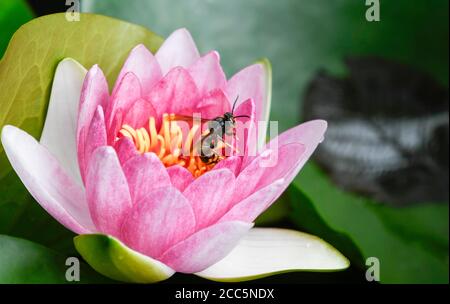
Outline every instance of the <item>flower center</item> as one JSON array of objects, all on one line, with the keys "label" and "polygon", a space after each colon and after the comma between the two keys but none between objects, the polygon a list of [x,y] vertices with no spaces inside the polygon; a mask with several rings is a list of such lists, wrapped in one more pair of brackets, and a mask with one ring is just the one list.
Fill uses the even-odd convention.
[{"label": "flower center", "polygon": [[149,117],[148,129],[143,127],[136,129],[126,124],[122,125],[118,137],[126,137],[132,140],[138,152],[142,154],[147,152],[151,152],[155,153],[166,167],[177,165],[184,167],[193,174],[194,177],[198,177],[204,173],[210,170],[214,167],[215,163],[205,163],[201,158],[199,143],[200,143],[200,134],[201,124],[194,123],[183,130],[177,122],[174,114],[167,114],[163,114],[161,126],[158,133],[156,126],[156,121],[154,117]]}]

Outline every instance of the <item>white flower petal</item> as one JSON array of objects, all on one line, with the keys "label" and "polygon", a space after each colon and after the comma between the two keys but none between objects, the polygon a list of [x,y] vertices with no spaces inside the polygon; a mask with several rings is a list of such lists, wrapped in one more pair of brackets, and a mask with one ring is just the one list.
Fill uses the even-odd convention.
[{"label": "white flower petal", "polygon": [[304,233],[292,230],[271,228],[253,228],[240,242],[227,257],[201,272],[197,273],[198,276],[216,281],[230,281],[228,282],[251,280],[279,273],[295,271],[326,271],[341,270],[349,267],[349,262],[345,257],[329,244],[317,237]]},{"label": "white flower petal", "polygon": [[231,77],[228,82],[227,85],[226,93],[230,102],[234,102],[237,97],[236,107],[246,100],[250,98],[254,101],[255,105],[256,122],[258,123],[257,146],[260,149],[266,141],[267,126],[269,121],[269,117],[271,104],[272,74],[270,62],[266,59],[263,59],[254,64],[246,67]]},{"label": "white flower petal", "polygon": [[87,72],[86,69],[73,59],[68,58],[61,61],[57,66],[53,82],[48,109],[43,131],[40,139],[40,143],[47,148],[71,177],[81,185],[82,183],[77,158],[76,135],[78,109],[81,91],[84,79]]},{"label": "white flower petal", "polygon": [[156,58],[161,68],[162,74],[165,75],[173,68],[179,66],[187,68],[195,62],[200,58],[200,56],[195,43],[192,38],[191,34],[186,29],[182,28],[173,32],[164,42],[155,55]]},{"label": "white flower petal", "polygon": [[12,166],[19,177],[30,193],[45,210],[63,225],[74,232],[80,234],[88,233],[96,231],[91,219],[83,187],[77,184],[74,180],[51,154],[46,148],[41,145],[31,136],[25,132],[13,126],[5,125],[2,130],[1,141],[7,156]]}]

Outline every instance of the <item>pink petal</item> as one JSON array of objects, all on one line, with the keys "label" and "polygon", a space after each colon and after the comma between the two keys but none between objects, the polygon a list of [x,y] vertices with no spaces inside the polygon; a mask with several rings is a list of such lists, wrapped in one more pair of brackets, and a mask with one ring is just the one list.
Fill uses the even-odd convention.
[{"label": "pink petal", "polygon": [[87,171],[86,184],[86,195],[91,215],[94,223],[98,229],[102,232],[116,237],[120,236],[120,228],[124,217],[132,206],[132,203],[126,178],[123,172],[116,154],[113,148],[108,146],[104,146],[97,149],[93,154]]},{"label": "pink petal", "polygon": [[223,116],[225,112],[230,112],[231,110],[228,100],[224,92],[220,89],[215,89],[207,94],[197,103],[195,108],[187,112],[181,113],[183,114],[192,115],[192,113],[200,113],[202,119],[210,120],[216,118],[214,117]]},{"label": "pink petal", "polygon": [[[295,177],[301,169],[317,147],[319,143],[323,140],[327,125],[326,121],[320,120],[315,120],[304,123],[286,131],[268,143],[263,149],[269,150],[280,145],[280,148],[284,146],[299,145],[303,146],[304,151],[299,155],[293,152],[294,156],[293,160],[292,170],[288,171],[284,171],[284,178],[286,183],[289,184]],[[270,180],[274,180],[281,177],[280,172],[280,166],[275,166],[273,170],[269,170],[265,177],[261,182],[259,186],[260,187],[268,184]],[[278,158],[283,157],[280,152],[278,154]],[[244,164],[245,167],[248,164]]]},{"label": "pink petal", "polygon": [[89,166],[89,162],[92,154],[98,147],[106,145],[107,136],[103,110],[101,106],[99,105],[90,124],[89,128],[85,142],[85,150],[84,163],[80,164],[82,176],[85,177],[86,175],[86,168]]},{"label": "pink petal", "polygon": [[231,171],[236,176],[237,176],[240,170],[242,158],[241,156],[232,156],[223,160],[216,164],[212,170],[218,170],[224,168],[225,168]]},{"label": "pink petal", "polygon": [[146,153],[144,154],[135,156],[127,161],[123,166],[123,170],[128,182],[131,198],[134,204],[142,199],[152,190],[156,188],[171,186],[170,178],[164,166],[157,156],[153,153]]},{"label": "pink petal", "polygon": [[112,95],[112,99],[107,109],[106,107],[106,114],[105,116],[108,128],[111,128],[112,125],[117,112],[121,111],[125,113],[129,110],[134,103],[141,98],[141,86],[139,81],[135,74],[128,72],[123,77],[121,81],[118,85],[114,95]]},{"label": "pink petal", "polygon": [[[258,148],[262,147],[266,141],[267,124],[269,120],[271,97],[271,67],[268,60],[263,60],[259,63],[245,68],[233,76],[227,84],[227,94],[231,101],[239,95],[239,103],[249,98],[254,100],[256,108],[256,120],[259,126],[257,137],[258,139]],[[260,125],[259,122],[266,122]]]},{"label": "pink petal", "polygon": [[167,171],[170,177],[173,186],[179,190],[180,191],[184,191],[187,186],[194,181],[194,178],[192,174],[185,168],[178,165],[177,165],[167,168]]},{"label": "pink petal", "polygon": [[190,66],[188,70],[195,82],[202,96],[215,89],[224,89],[226,85],[226,77],[224,73],[220,64],[220,58],[219,53],[215,51],[212,51],[200,58],[194,63]]},{"label": "pink petal", "polygon": [[258,183],[265,171],[264,165],[263,165],[267,158],[271,157],[275,152],[271,150],[267,150],[262,153],[256,157],[251,161],[249,165],[244,168],[241,168],[241,171],[237,177],[236,181],[238,185],[244,183],[245,187],[240,188],[237,192],[233,199],[233,202],[236,203],[242,200],[253,193]]},{"label": "pink petal", "polygon": [[117,78],[116,85],[113,91],[112,95],[116,94],[119,85],[125,75],[130,72],[136,76],[140,83],[142,90],[144,96],[148,95],[153,86],[162,78],[162,73],[159,65],[157,61],[150,51],[142,44],[140,44],[133,48],[123,66]]},{"label": "pink petal", "polygon": [[101,69],[95,64],[88,72],[84,81],[80,99],[77,128],[77,142],[78,162],[80,166],[81,172],[83,172],[85,165],[84,155],[86,138],[89,128],[89,126],[96,110],[99,105],[105,108],[109,101],[108,85],[105,77]]},{"label": "pink petal", "polygon": [[186,188],[183,193],[186,198],[191,202],[194,212],[197,224],[197,229],[203,228],[217,221],[228,210],[235,187],[235,176],[229,169],[221,169],[219,170],[213,170],[204,174],[199,177]]},{"label": "pink petal", "polygon": [[165,113],[171,113],[180,114],[185,109],[191,109],[195,107],[199,97],[198,90],[192,78],[184,68],[179,67],[171,70],[153,89],[147,99],[152,103],[157,112],[157,116],[160,117]]},{"label": "pink petal", "polygon": [[122,124],[126,124],[130,126],[135,129],[139,128],[144,127],[148,128],[149,117],[156,117],[156,112],[152,104],[148,101],[144,99],[139,99],[134,103],[126,113],[124,118]]},{"label": "pink petal", "polygon": [[255,108],[255,104],[252,99],[248,99],[237,106],[234,112],[235,116],[248,116],[251,118],[241,117],[236,119],[236,146],[238,151],[238,155],[244,156],[243,159],[244,163],[249,156],[255,156],[257,153],[257,130]]},{"label": "pink petal", "polygon": [[[304,145],[306,149],[299,164],[297,169],[294,171],[299,171],[303,166],[315,150],[319,144],[323,141],[324,137],[327,127],[327,122],[323,120],[312,120],[299,125],[284,132],[275,139],[273,140],[278,140],[278,144],[279,146],[291,143],[299,143]],[[270,147],[272,143],[270,141],[267,145],[267,147]]]},{"label": "pink petal", "polygon": [[1,137],[2,145],[11,164],[15,171],[31,194],[36,200],[47,212],[68,229],[78,234],[91,233],[97,231],[91,219],[83,188],[79,185],[66,172],[52,155],[32,137],[25,132],[15,127],[7,125],[3,127]]},{"label": "pink petal", "polygon": [[265,97],[266,83],[264,67],[260,64],[255,64],[245,68],[236,74],[228,81],[226,93],[230,101],[234,101],[239,96],[237,105],[248,99],[253,99],[255,106],[256,120],[259,121],[266,120],[263,116],[263,104]]},{"label": "pink petal", "polygon": [[[289,143],[291,144],[286,144],[280,147],[278,151],[278,159],[275,165],[264,168],[264,173],[261,178],[258,182],[256,189],[260,189],[272,183],[276,180],[283,178],[285,181],[290,180],[286,183],[289,184],[299,171],[300,170],[299,166],[304,159],[306,149],[305,145],[298,143]],[[296,173],[292,175],[294,171]]]},{"label": "pink petal", "polygon": [[[240,184],[247,181],[246,186],[243,190],[236,193],[234,197],[235,205],[229,215],[225,216],[223,220],[237,219],[244,220],[246,217],[250,221],[262,211],[269,207],[289,185],[301,169],[320,142],[322,141],[327,125],[324,121],[317,120],[305,123],[285,132],[268,144],[265,151],[261,153],[262,155],[252,159],[250,163],[243,169],[236,180],[236,184]],[[255,205],[255,210],[249,209],[250,213],[245,211],[246,205],[253,206],[251,193],[266,190],[272,192],[269,186],[275,184],[281,183],[281,186],[274,186],[274,192],[267,195],[267,205],[264,201],[262,206]],[[276,156],[277,162],[275,166],[269,167],[261,166],[261,163],[270,156]],[[274,151],[269,148],[279,146],[278,154],[274,155]],[[234,216],[239,213],[246,216],[243,218]],[[276,144],[273,143],[277,140]]]},{"label": "pink petal", "polygon": [[236,118],[240,121],[245,122],[249,120],[254,121],[256,121],[255,115],[256,107],[254,102],[253,99],[248,99],[246,100],[235,107],[234,114],[235,116],[239,116],[243,115],[251,117],[250,118],[244,117],[240,118]]},{"label": "pink petal", "polygon": [[197,232],[186,239],[167,250],[158,260],[159,260],[179,272],[188,273],[193,273],[201,271],[214,264],[225,257],[237,244],[242,237],[249,231],[253,224],[237,221],[223,222],[206,228]]},{"label": "pink petal", "polygon": [[[245,184],[245,187],[240,188],[234,196],[233,201],[238,202],[244,199],[254,192],[272,183],[276,180],[282,178],[287,178],[287,175],[295,168],[302,158],[305,148],[302,144],[292,143],[279,147],[279,150],[266,150],[253,160],[247,167],[242,170],[236,180],[237,185]],[[273,163],[268,161],[269,159],[273,159]]]},{"label": "pink petal", "polygon": [[[120,129],[122,128],[123,124],[124,113],[128,113],[127,112],[122,110],[123,109],[120,109],[116,111],[116,112],[109,127],[107,125],[107,139],[108,145],[109,145],[113,146],[115,143],[118,137]],[[107,118],[105,118],[105,123],[107,123]]]},{"label": "pink petal", "polygon": [[184,196],[177,190],[171,187],[165,188],[154,189],[148,192],[146,196],[136,203],[133,209],[124,221],[122,233],[122,238],[130,247],[151,257],[158,257],[173,245],[183,240],[194,232],[195,226],[195,220],[192,208]]},{"label": "pink petal", "polygon": [[252,222],[272,204],[281,194],[283,190],[282,189],[285,183],[283,179],[280,179],[267,186],[255,192],[231,208],[219,221],[220,222],[237,220],[245,222]]},{"label": "pink petal", "polygon": [[190,34],[186,29],[182,28],[175,31],[167,38],[157,52],[155,56],[161,68],[162,74],[165,75],[173,68],[179,66],[187,68],[192,64],[197,61],[200,56],[196,46]]},{"label": "pink petal", "polygon": [[[284,183],[280,190],[280,194],[286,189],[302,168],[322,140],[328,124],[322,120],[315,120],[302,124],[283,133],[278,138],[278,145],[282,145],[279,150],[278,157],[282,159],[292,159],[291,168],[282,161],[272,168],[268,168],[267,172],[263,176],[259,181],[256,189],[260,189],[278,179],[283,178]],[[267,147],[271,146],[272,142],[268,143]]]},{"label": "pink petal", "polygon": [[119,160],[122,165],[128,160],[133,157],[139,154],[132,140],[126,137],[121,137],[115,144],[115,149],[118,156]]}]

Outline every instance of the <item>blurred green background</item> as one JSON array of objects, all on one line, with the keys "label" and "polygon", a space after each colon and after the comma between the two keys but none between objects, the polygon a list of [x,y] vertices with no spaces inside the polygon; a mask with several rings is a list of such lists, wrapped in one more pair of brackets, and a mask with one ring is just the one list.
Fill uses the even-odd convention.
[{"label": "blurred green background", "polygon": [[[137,0],[131,1],[109,0],[82,0],[82,11],[111,16],[144,26],[164,37],[178,27],[185,27],[192,33],[201,53],[214,49],[220,51],[222,64],[228,77],[263,56],[271,61],[273,69],[273,90],[271,120],[279,121],[281,132],[300,123],[302,97],[308,83],[321,68],[338,75],[346,74],[342,59],[355,55],[376,55],[410,65],[429,73],[448,88],[448,0],[380,0],[381,22],[368,22],[365,18],[367,7],[364,0],[226,0]],[[343,281],[347,280],[365,282],[365,260],[369,257],[379,257],[381,269],[381,282],[387,283],[448,282],[448,232],[449,226],[448,203],[419,205],[399,209],[375,202],[369,198],[341,190],[311,161],[299,175],[287,193],[258,221],[258,225],[283,226],[308,231],[325,239],[351,259],[352,268],[345,273],[325,274],[296,274],[275,276],[263,282]],[[23,1],[0,0],[0,54],[4,49],[14,30],[22,23],[31,18],[33,13]],[[71,234],[63,230],[56,239],[44,237],[23,227],[5,229],[1,233],[26,238],[66,254],[72,253]],[[19,223],[30,217],[41,225],[39,229],[45,233],[62,229],[34,204],[28,204],[17,217]],[[177,276],[172,280],[191,281],[191,277]],[[0,219],[2,214],[2,195],[0,186]],[[9,239],[3,244],[11,244],[14,240]],[[35,14],[42,14],[40,10],[35,8]],[[61,11],[67,9],[62,2]]]},{"label": "blurred green background", "polygon": [[364,0],[283,0],[279,1],[263,0],[206,0],[138,0],[125,2],[118,0],[84,0],[81,7],[85,11],[104,14],[146,26],[162,36],[168,36],[175,28],[186,27],[191,32],[202,53],[215,48],[220,52],[223,65],[228,76],[261,57],[268,57],[273,67],[273,108],[270,119],[278,120],[282,129],[291,127],[298,123],[300,108],[299,99],[307,82],[312,78],[317,69],[322,68],[338,73],[343,73],[342,58],[351,55],[374,54],[411,64],[433,73],[445,84],[448,80],[448,1],[442,0],[420,1],[396,0],[385,0],[380,2],[381,14],[381,22],[367,22],[365,18],[367,7]]}]

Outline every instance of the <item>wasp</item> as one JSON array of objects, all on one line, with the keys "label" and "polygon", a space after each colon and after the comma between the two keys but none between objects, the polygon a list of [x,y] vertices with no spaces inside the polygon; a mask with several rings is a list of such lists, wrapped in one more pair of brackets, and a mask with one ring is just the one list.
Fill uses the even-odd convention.
[{"label": "wasp", "polygon": [[204,164],[215,164],[221,160],[222,156],[216,151],[219,146],[221,142],[227,145],[224,140],[224,135],[231,136],[235,136],[235,129],[236,119],[245,117],[250,118],[248,115],[243,115],[235,116],[234,113],[235,107],[238,100],[239,96],[237,96],[233,104],[232,111],[224,113],[223,116],[219,116],[209,121],[208,124],[209,129],[202,137],[200,141],[201,143],[201,153],[200,158]]},{"label": "wasp", "polygon": [[[224,137],[225,135],[230,136],[234,136],[235,132],[236,118],[251,118],[247,115],[241,115],[235,116],[234,112],[236,104],[240,96],[237,96],[233,104],[231,112],[226,112],[221,116],[216,117],[212,119],[202,119],[202,123],[208,123],[208,128],[201,137],[200,142],[201,149],[200,158],[202,162],[208,165],[217,163],[223,158],[217,150],[221,148],[219,146],[221,142],[225,145],[229,145],[225,142]],[[176,118],[183,118],[177,115]]]}]

